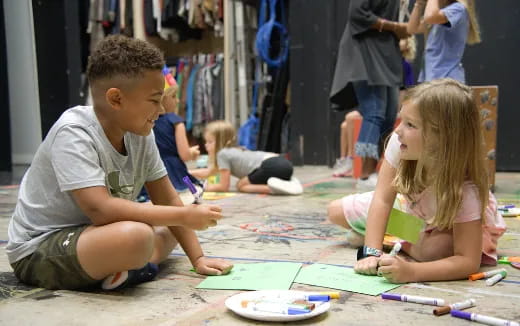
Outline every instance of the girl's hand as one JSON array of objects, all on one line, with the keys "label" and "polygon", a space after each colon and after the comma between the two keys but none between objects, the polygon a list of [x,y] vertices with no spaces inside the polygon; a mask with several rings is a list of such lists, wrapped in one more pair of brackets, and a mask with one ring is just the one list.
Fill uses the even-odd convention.
[{"label": "girl's hand", "polygon": [[402,258],[397,256],[383,255],[380,259],[379,263],[378,274],[386,278],[389,282],[394,283],[405,283],[414,281],[414,272],[411,263],[406,261]]},{"label": "girl's hand", "polygon": [[190,151],[191,160],[195,160],[200,154],[200,152],[199,145],[194,146],[190,147],[189,151]]},{"label": "girl's hand", "polygon": [[368,257],[357,261],[354,267],[355,272],[360,274],[369,275],[376,275],[377,271],[378,263],[380,259],[379,257],[374,256],[370,256]]},{"label": "girl's hand", "polygon": [[223,259],[213,258],[209,258],[204,256],[200,256],[195,262],[194,267],[196,272],[200,274],[207,275],[224,275],[229,273],[233,267],[233,264]]}]

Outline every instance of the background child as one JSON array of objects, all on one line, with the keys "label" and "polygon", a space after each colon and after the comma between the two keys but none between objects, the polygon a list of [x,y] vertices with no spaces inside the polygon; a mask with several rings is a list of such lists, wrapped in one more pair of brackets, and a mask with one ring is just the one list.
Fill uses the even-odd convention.
[{"label": "background child", "polygon": [[190,171],[195,177],[204,178],[219,173],[219,184],[209,184],[206,189],[210,191],[217,191],[224,192],[229,190],[231,174],[239,179],[236,187],[240,192],[292,195],[297,195],[303,193],[303,188],[297,179],[293,178],[293,167],[290,161],[274,153],[247,150],[236,146],[236,132],[232,125],[225,121],[213,121],[207,125],[204,133],[205,145],[209,158],[209,168]]},{"label": "background child", "polygon": [[[65,111],[51,129],[38,150],[29,169],[21,182],[17,204],[8,228],[9,241],[6,249],[9,261],[18,279],[25,283],[51,289],[73,289],[99,285],[103,280],[103,288],[110,289],[153,279],[157,273],[157,264],[166,259],[178,241],[198,273],[216,275],[226,273],[233,267],[227,261],[205,257],[193,229],[202,230],[215,225],[221,217],[221,209],[217,206],[191,205],[184,208],[167,176],[151,131],[162,109],[160,104],[164,88],[164,80],[161,69],[165,63],[159,49],[146,42],[121,36],[110,36],[100,42],[89,59],[87,74],[93,97],[93,107],[75,107]],[[154,205],[145,205],[133,202],[144,183]]]},{"label": "background child", "polygon": [[[360,236],[366,226],[365,244],[358,253],[359,260],[354,268],[358,273],[375,274],[378,268],[380,273],[392,283],[463,279],[475,272],[481,264],[495,264],[497,240],[505,232],[505,223],[497,210],[495,197],[488,191],[488,183],[485,165],[480,116],[469,87],[450,79],[443,79],[422,84],[409,90],[401,111],[401,123],[389,140],[375,192],[348,196],[329,204],[329,218],[332,222],[350,229],[351,234]],[[384,256],[380,257],[383,239],[390,211],[394,206],[424,220],[427,224],[416,244],[404,243],[403,250],[418,262],[408,262],[399,257]]]},{"label": "background child", "polygon": [[[182,181],[183,177],[188,176],[194,184],[199,184],[199,181],[189,173],[185,161],[195,160],[200,153],[198,145],[190,147],[187,139],[184,119],[178,115],[178,101],[177,96],[178,86],[175,84],[165,90],[161,102],[165,112],[161,114],[155,123],[154,129],[155,140],[162,160],[166,168],[170,180],[177,191],[183,191],[187,189],[186,184]],[[145,191],[142,191],[141,196],[147,196]],[[192,198],[187,199],[192,201]]]},{"label": "background child", "polygon": [[425,37],[424,65],[419,76],[419,82],[449,77],[464,83],[465,79],[464,69],[461,63],[466,44],[475,44],[480,42],[480,32],[475,10],[474,0],[416,0],[407,29],[410,34],[424,33]]}]

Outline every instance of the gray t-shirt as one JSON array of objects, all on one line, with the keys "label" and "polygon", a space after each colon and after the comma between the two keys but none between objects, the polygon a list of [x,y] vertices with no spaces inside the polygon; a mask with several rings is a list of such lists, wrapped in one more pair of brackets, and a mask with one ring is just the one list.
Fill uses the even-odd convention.
[{"label": "gray t-shirt", "polygon": [[217,155],[217,163],[220,169],[228,169],[232,175],[238,178],[245,177],[259,167],[264,159],[265,158],[274,154],[261,151],[251,151],[236,147],[232,147],[230,148],[224,148],[219,151]]},{"label": "gray t-shirt", "polygon": [[70,191],[93,186],[105,186],[112,196],[131,200],[135,199],[146,181],[156,180],[167,174],[156,147],[153,133],[145,137],[130,133],[125,133],[124,140],[127,155],[123,155],[116,151],[107,138],[96,116],[92,107],[78,106],[64,112],[51,129],[37,151],[30,167],[21,182],[17,204],[9,225],[8,234],[9,240],[6,249],[10,263],[15,262],[33,253],[43,240],[53,233],[67,227],[91,224],[90,220],[74,201]]}]

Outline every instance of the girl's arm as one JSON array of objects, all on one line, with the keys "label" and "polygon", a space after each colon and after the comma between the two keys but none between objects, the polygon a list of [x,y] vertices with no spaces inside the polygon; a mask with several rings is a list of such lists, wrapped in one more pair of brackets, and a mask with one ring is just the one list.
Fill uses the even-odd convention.
[{"label": "girl's arm", "polygon": [[206,179],[210,176],[216,173],[212,170],[214,169],[208,168],[199,168],[197,169],[189,170],[189,173],[195,177],[199,179]]},{"label": "girl's arm", "polygon": [[444,13],[441,10],[439,4],[439,0],[428,0],[426,6],[426,8],[424,12],[424,23],[432,25],[433,24],[444,24],[448,22],[448,20]]},{"label": "girl's arm", "polygon": [[225,192],[229,191],[230,185],[230,181],[231,175],[230,170],[226,169],[220,169],[220,176],[219,178],[220,180],[218,184],[208,184],[206,188],[207,191],[214,192]]},{"label": "girl's arm", "polygon": [[[383,160],[374,194],[369,208],[366,228],[365,243],[367,247],[375,248],[381,250],[387,223],[396,196],[396,192],[392,184],[394,178],[397,170],[389,164],[386,160]],[[355,271],[361,274],[376,275],[379,258],[372,256],[359,260],[355,265]]]},{"label": "girl's arm", "polygon": [[[465,279],[470,275],[478,271],[481,261],[482,249],[482,220],[468,222],[455,224],[452,231],[453,247],[453,254],[448,257],[428,262],[408,262],[399,257],[392,257],[386,256],[381,259],[379,270],[385,278],[394,283],[450,280]],[[434,255],[435,249],[439,250],[440,240],[433,237],[427,241],[421,244],[423,256]],[[416,257],[419,259],[428,257]]]},{"label": "girl's arm", "polygon": [[368,213],[365,241],[366,246],[378,249],[382,249],[382,245],[387,224],[388,219],[396,197],[396,192],[392,184],[394,178],[396,174],[396,169],[389,164],[385,159],[383,161],[378,178],[378,180],[375,191]]},{"label": "girl's arm", "polygon": [[426,33],[426,24],[423,19],[423,15],[425,10],[426,4],[426,0],[417,0],[414,6],[408,23],[407,28],[408,33],[413,34]]},{"label": "girl's arm", "polygon": [[188,141],[186,134],[186,129],[184,123],[177,123],[174,127],[174,135],[177,147],[178,152],[181,159],[186,162],[187,161],[194,160],[200,154],[199,147],[197,146],[190,147]]}]

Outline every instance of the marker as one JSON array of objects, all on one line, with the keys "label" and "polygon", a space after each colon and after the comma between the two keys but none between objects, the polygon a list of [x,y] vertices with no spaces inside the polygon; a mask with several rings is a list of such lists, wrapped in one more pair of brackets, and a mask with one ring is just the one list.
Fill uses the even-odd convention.
[{"label": "marker", "polygon": [[382,293],[381,296],[384,299],[394,300],[399,301],[416,303],[430,305],[439,306],[443,306],[445,305],[445,301],[443,299],[433,298],[418,296],[404,295],[388,293]]},{"label": "marker", "polygon": [[451,316],[455,317],[469,320],[488,325],[497,326],[520,326],[520,324],[516,322],[502,319],[483,315],[467,312],[456,310],[451,310]]},{"label": "marker", "polygon": [[496,209],[502,210],[506,210],[511,208],[515,208],[516,206],[512,204],[508,205],[504,205],[498,206],[498,208]]},{"label": "marker", "polygon": [[393,247],[389,255],[392,256],[396,256],[400,250],[401,250],[402,246],[400,242],[396,242]]},{"label": "marker", "polygon": [[194,203],[196,204],[200,204],[201,200],[200,196],[197,194],[197,190],[191,181],[189,177],[190,176],[184,176],[182,180],[187,186],[191,193],[193,194],[194,198]]},{"label": "marker", "polygon": [[501,272],[506,272],[506,271],[503,267],[502,269],[498,269],[485,272],[483,272],[472,274],[469,276],[469,280],[471,280],[473,281],[485,278],[488,278],[495,275],[500,273]]},{"label": "marker", "polygon": [[300,295],[289,298],[292,300],[298,300],[315,301],[326,302],[330,301],[330,298],[332,298],[328,295],[317,294],[315,295]]},{"label": "marker", "polygon": [[311,311],[308,309],[298,308],[290,305],[290,304],[277,303],[269,302],[247,302],[247,308],[256,311],[267,312],[280,314],[287,315],[298,315],[308,313]]},{"label": "marker", "polygon": [[486,285],[488,286],[492,286],[497,283],[501,280],[507,276],[507,272],[504,270],[497,274],[486,280]]},{"label": "marker", "polygon": [[434,309],[433,311],[434,315],[439,316],[449,313],[452,310],[461,310],[469,308],[475,306],[476,300],[474,299],[469,299],[467,300],[438,308]]},{"label": "marker", "polygon": [[497,262],[501,264],[509,264],[513,262],[520,263],[520,257],[516,257],[512,256],[510,257],[506,256],[502,256],[501,258],[500,256]]},{"label": "marker", "polygon": [[321,295],[326,295],[330,297],[330,299],[339,299],[341,295],[340,296],[340,292],[318,292],[320,293],[315,293]]}]

